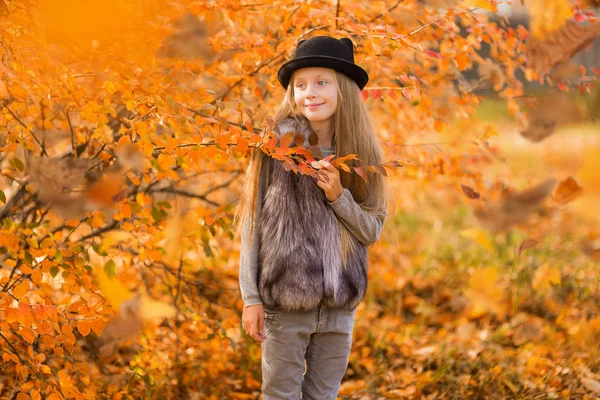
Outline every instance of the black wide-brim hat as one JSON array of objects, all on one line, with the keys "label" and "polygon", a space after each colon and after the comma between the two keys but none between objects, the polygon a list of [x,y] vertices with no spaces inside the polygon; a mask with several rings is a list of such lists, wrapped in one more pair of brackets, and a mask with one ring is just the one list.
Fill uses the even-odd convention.
[{"label": "black wide-brim hat", "polygon": [[294,72],[302,68],[313,67],[318,67],[329,68],[342,73],[346,75],[356,82],[361,90],[365,87],[369,79],[367,72],[362,68],[354,63],[353,45],[351,40],[346,38],[338,39],[326,36],[318,36],[309,39],[300,41],[297,46],[294,58],[281,66],[278,72],[278,79],[281,85],[286,89]]}]

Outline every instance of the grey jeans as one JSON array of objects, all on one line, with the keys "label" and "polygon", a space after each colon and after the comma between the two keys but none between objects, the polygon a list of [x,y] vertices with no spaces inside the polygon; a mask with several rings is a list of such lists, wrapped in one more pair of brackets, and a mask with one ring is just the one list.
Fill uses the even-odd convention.
[{"label": "grey jeans", "polygon": [[264,334],[268,337],[262,344],[262,390],[264,400],[291,400],[336,399],[347,365],[352,342],[352,334],[354,323],[355,310],[349,311],[328,308],[323,305],[310,312],[286,312],[264,306],[265,316]]}]

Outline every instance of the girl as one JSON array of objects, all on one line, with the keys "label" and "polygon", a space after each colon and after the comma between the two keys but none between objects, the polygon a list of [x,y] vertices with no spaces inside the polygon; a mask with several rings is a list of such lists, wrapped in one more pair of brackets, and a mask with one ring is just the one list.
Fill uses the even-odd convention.
[{"label": "girl", "polygon": [[[379,238],[386,213],[386,200],[383,176],[369,173],[367,184],[355,173],[341,172],[324,160],[319,161],[318,178],[287,172],[280,161],[265,156],[262,151],[255,151],[247,175],[244,192],[238,214],[241,221],[242,247],[240,265],[240,285],[244,306],[242,321],[244,331],[262,344],[262,391],[265,399],[335,399],[348,363],[356,307],[363,299],[367,284],[367,247]],[[354,63],[353,45],[350,40],[319,36],[298,43],[294,58],[282,66],[278,73],[279,82],[287,89],[284,100],[275,118],[278,134],[300,131],[305,137],[305,147],[316,144],[324,157],[356,154],[364,165],[381,164],[383,157],[360,93],[368,81],[368,73]]]}]

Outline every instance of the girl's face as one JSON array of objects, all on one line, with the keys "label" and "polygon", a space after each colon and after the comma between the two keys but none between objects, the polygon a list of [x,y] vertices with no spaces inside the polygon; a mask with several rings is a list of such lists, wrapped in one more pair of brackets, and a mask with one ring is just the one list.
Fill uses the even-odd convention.
[{"label": "girl's face", "polygon": [[331,69],[318,67],[301,68],[293,73],[292,77],[294,98],[296,105],[303,115],[311,122],[323,122],[331,119],[337,108],[338,98],[338,94],[335,76],[335,71]]}]

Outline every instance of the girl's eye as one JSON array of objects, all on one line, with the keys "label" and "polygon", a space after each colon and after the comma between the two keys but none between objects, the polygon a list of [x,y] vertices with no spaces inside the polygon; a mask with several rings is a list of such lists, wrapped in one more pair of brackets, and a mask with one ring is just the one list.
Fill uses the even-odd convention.
[{"label": "girl's eye", "polygon": [[300,83],[295,86],[298,88],[302,89],[306,86],[305,85],[304,83]]},{"label": "girl's eye", "polygon": [[327,83],[327,81],[321,80],[317,83],[320,85],[323,85]]}]

